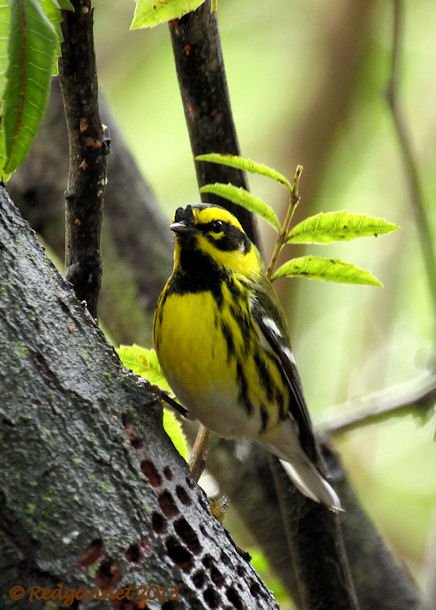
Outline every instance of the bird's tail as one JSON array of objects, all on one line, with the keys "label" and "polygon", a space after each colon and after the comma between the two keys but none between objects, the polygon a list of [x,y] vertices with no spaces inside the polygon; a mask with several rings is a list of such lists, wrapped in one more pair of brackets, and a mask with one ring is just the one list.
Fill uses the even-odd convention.
[{"label": "bird's tail", "polygon": [[315,502],[322,503],[330,510],[336,513],[342,511],[340,499],[332,487],[323,477],[313,465],[309,462],[297,462],[293,461],[292,464],[280,458],[281,464],[289,477],[301,493]]}]

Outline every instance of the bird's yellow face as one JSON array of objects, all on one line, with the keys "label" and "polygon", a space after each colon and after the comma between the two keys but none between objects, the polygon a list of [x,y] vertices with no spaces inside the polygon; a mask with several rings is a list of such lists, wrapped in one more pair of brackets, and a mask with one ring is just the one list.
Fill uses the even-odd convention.
[{"label": "bird's yellow face", "polygon": [[261,260],[258,251],[246,235],[236,217],[226,210],[218,206],[197,204],[177,209],[170,228],[177,234],[174,255],[174,268],[191,271],[190,267],[197,267],[200,260],[205,257],[214,262],[216,266],[248,276],[256,276],[262,272]]}]

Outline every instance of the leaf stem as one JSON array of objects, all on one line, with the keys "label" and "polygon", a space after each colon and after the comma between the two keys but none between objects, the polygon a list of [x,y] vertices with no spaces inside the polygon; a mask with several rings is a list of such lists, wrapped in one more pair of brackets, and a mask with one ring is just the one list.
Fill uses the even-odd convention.
[{"label": "leaf stem", "polygon": [[273,274],[274,268],[280,253],[286,241],[286,239],[294,213],[300,201],[299,188],[299,183],[303,170],[303,165],[297,165],[294,177],[292,183],[292,188],[290,191],[290,200],[286,216],[282,226],[280,234],[276,242],[267,270],[267,275],[270,280]]}]

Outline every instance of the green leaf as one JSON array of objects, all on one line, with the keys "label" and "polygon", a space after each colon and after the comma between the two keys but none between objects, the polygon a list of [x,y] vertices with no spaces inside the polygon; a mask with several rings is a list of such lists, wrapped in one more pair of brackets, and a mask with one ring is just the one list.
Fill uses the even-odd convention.
[{"label": "green leaf", "polygon": [[310,279],[316,279],[334,282],[378,286],[382,286],[381,282],[369,272],[354,265],[338,260],[315,256],[304,256],[285,262],[273,275],[273,280],[282,277],[306,277]]},{"label": "green leaf", "polygon": [[243,188],[235,186],[231,184],[216,183],[205,185],[199,189],[201,193],[211,193],[229,200],[254,213],[262,217],[274,228],[279,232],[281,227],[277,216],[272,208],[261,199],[253,195]]},{"label": "green leaf", "polygon": [[266,165],[258,163],[252,160],[235,155],[214,153],[197,155],[194,160],[221,164],[245,171],[262,175],[270,178],[286,186],[290,190],[292,190],[292,185],[286,177],[274,169]]},{"label": "green leaf", "polygon": [[4,132],[6,155],[7,159],[2,172],[2,176],[15,170],[25,157],[42,118],[46,106],[57,42],[57,37],[54,29],[37,0],[10,0],[11,14],[9,42],[9,64],[7,70],[7,80],[3,97],[4,103],[3,107],[2,126]]},{"label": "green leaf", "polygon": [[[3,100],[3,94],[6,84],[6,71],[8,60],[8,41],[9,33],[10,11],[8,0],[4,0],[0,2],[0,100]],[[4,130],[0,127],[0,168],[3,167],[6,161],[6,156],[4,136]],[[2,118],[3,112],[3,101],[0,101],[0,115]],[[8,176],[4,176],[5,181]]]},{"label": "green leaf", "polygon": [[314,216],[309,217],[295,226],[288,234],[286,241],[289,243],[303,243],[308,244],[312,243],[325,244],[337,241],[344,241],[367,236],[376,236],[388,233],[399,229],[398,226],[383,219],[369,216],[364,214],[352,213],[345,211],[340,211],[325,213],[320,213]]},{"label": "green leaf", "polygon": [[[122,345],[117,348],[116,351],[123,365],[134,373],[148,380],[151,384],[156,385],[161,389],[172,396],[174,395],[160,367],[155,350],[143,348],[135,344],[131,345]],[[177,419],[172,411],[164,408],[163,413],[163,426],[166,432],[171,439],[175,447],[182,457],[186,460],[188,455],[188,445],[180,423]]]},{"label": "green leaf", "polygon": [[116,351],[123,365],[134,373],[148,380],[151,384],[155,385],[172,396],[174,395],[161,369],[156,353],[154,349],[147,349],[135,344],[131,345],[120,345]]},{"label": "green leaf", "polygon": [[176,449],[183,458],[187,461],[188,459],[189,451],[187,441],[180,422],[172,411],[164,408],[163,415],[163,426],[165,431],[171,439]]},{"label": "green leaf", "polygon": [[[57,37],[55,53],[54,54],[56,59],[61,55],[61,43],[63,40],[63,36],[61,27],[62,15],[60,9],[60,3],[56,0],[39,0],[42,8],[45,14],[54,28]],[[58,68],[57,61],[53,61],[53,66],[52,75],[55,76],[58,74]],[[67,10],[75,10],[70,4],[71,8]]]},{"label": "green leaf", "polygon": [[61,9],[66,10],[73,11],[74,13],[74,7],[71,2],[70,0],[53,0],[58,4]]},{"label": "green leaf", "polygon": [[130,27],[131,30],[149,27],[154,27],[159,24],[179,18],[188,13],[197,9],[206,0],[136,0],[136,5],[133,20]]},{"label": "green leaf", "polygon": [[8,41],[9,33],[10,11],[8,0],[2,0],[0,3],[0,98],[1,100],[6,83],[6,70],[8,59]]}]

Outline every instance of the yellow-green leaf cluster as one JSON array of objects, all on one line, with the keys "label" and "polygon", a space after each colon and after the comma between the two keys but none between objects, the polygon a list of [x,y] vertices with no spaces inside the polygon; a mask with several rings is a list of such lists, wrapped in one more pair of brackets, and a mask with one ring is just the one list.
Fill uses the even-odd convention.
[{"label": "yellow-green leaf cluster", "polygon": [[325,244],[368,236],[376,236],[398,230],[398,226],[383,219],[344,210],[318,214],[305,219],[289,230],[295,208],[299,201],[298,188],[302,167],[298,166],[293,182],[272,168],[252,160],[233,155],[210,153],[197,156],[196,160],[202,162],[216,163],[237,169],[266,176],[286,186],[290,194],[289,210],[282,225],[273,209],[264,201],[250,193],[244,188],[222,183],[208,184],[200,188],[200,193],[212,193],[228,200],[264,218],[279,234],[277,242],[268,270],[272,280],[282,277],[302,277],[344,283],[363,284],[381,287],[381,282],[369,272],[347,262],[316,256],[306,256],[289,260],[272,273],[278,256],[284,244]]},{"label": "yellow-green leaf cluster", "polygon": [[124,366],[136,374],[148,380],[151,384],[155,385],[172,396],[174,395],[161,369],[155,350],[144,348],[136,344],[131,345],[120,345],[116,351]]},{"label": "yellow-green leaf cluster", "polygon": [[201,193],[210,193],[225,198],[255,214],[259,215],[278,231],[280,230],[280,223],[275,211],[261,199],[253,195],[242,187],[237,187],[231,184],[216,183],[205,185],[199,189]]},{"label": "yellow-green leaf cluster", "polygon": [[316,256],[304,256],[289,260],[276,270],[273,275],[273,280],[282,277],[305,277],[311,279],[318,279],[332,282],[358,284],[363,284],[375,286],[382,286],[379,280],[369,272],[354,265],[339,260]]},{"label": "yellow-green leaf cluster", "polygon": [[143,28],[152,28],[162,23],[177,19],[188,13],[197,9],[206,0],[136,0],[136,4],[135,8],[134,17],[130,27],[131,30]]},{"label": "yellow-green leaf cluster", "polygon": [[[116,350],[124,366],[136,374],[146,379],[152,384],[157,386],[162,390],[171,395],[174,396],[170,387],[160,367],[155,350],[151,349],[147,349],[135,344],[131,345],[122,345]],[[171,439],[176,449],[184,459],[187,459],[188,453],[188,445],[180,423],[177,419],[172,411],[164,408],[163,419],[163,426],[166,432]]]},{"label": "yellow-green leaf cluster", "polygon": [[310,217],[304,220],[291,229],[286,238],[287,243],[318,244],[325,244],[340,241],[346,241],[361,237],[370,236],[376,237],[399,229],[398,226],[383,219],[369,216],[365,214],[352,213],[345,210],[318,214]]}]

